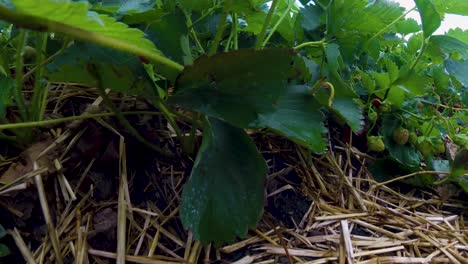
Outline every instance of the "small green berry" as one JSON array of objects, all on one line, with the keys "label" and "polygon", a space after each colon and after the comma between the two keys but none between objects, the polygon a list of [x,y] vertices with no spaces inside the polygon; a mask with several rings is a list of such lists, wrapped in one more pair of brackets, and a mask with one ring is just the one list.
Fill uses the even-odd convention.
[{"label": "small green berry", "polygon": [[393,139],[396,143],[400,145],[404,145],[408,142],[409,136],[409,132],[407,129],[400,127],[393,131]]},{"label": "small green berry", "polygon": [[385,145],[382,139],[382,137],[378,136],[370,136],[366,139],[368,139],[368,147],[369,151],[380,152],[384,151],[385,149]]}]

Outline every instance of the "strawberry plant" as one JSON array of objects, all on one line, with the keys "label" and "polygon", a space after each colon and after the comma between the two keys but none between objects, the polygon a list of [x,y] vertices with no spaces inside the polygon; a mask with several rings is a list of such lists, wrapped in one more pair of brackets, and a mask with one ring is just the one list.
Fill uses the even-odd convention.
[{"label": "strawberry plant", "polygon": [[[146,98],[165,115],[189,155],[194,148],[194,142],[183,135],[176,119],[183,118],[203,130],[203,140],[182,195],[180,214],[183,224],[194,232],[195,238],[207,243],[214,241],[218,245],[246,235],[248,229],[255,226],[263,211],[263,183],[268,167],[246,131],[262,129],[276,133],[317,154],[326,152],[329,147],[325,138],[333,121],[358,135],[366,133],[368,151],[380,152],[372,168],[376,178],[387,160],[409,171],[434,170],[434,160],[444,160],[453,165],[442,169],[455,171],[445,180],[456,183],[468,193],[467,178],[455,158],[445,153],[445,144],[452,143],[460,150],[467,147],[468,53],[467,32],[459,30],[433,36],[446,12],[467,15],[467,1],[415,0],[415,8],[421,16],[422,25],[404,16],[409,11],[390,1],[338,0],[301,1],[301,7],[291,0],[193,1],[125,1],[7,0],[0,2],[0,18],[6,22],[1,24],[0,105],[0,139],[21,141],[19,127],[34,127],[59,123],[66,119],[44,120],[46,94],[57,83],[73,83],[96,88],[105,100],[106,89]],[[162,148],[142,137],[114,105],[108,104],[119,120],[134,136],[154,150],[167,155]],[[25,96],[25,79],[33,75],[32,96]],[[431,176],[422,174],[424,186],[439,184]]]}]

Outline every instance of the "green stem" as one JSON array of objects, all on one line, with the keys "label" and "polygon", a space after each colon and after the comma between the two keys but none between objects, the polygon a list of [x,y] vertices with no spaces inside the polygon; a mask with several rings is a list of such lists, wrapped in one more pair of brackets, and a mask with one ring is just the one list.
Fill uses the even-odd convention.
[{"label": "green stem", "polygon": [[265,47],[269,40],[276,31],[278,27],[282,22],[287,15],[289,15],[290,11],[293,6],[295,2],[291,0],[286,10],[281,16],[280,18],[273,27],[266,38],[265,39],[262,45],[262,48]]},{"label": "green stem", "polygon": [[417,8],[415,7],[412,8],[397,18],[385,27],[375,34],[368,40],[367,40],[363,46],[363,48],[360,53],[367,49],[368,45],[375,39],[387,31],[395,24],[411,12]]},{"label": "green stem", "polygon": [[28,120],[28,115],[26,105],[22,94],[22,90],[23,84],[22,86],[23,66],[23,54],[27,36],[27,32],[23,29],[20,29],[19,38],[17,49],[15,67],[15,74],[16,86],[14,90],[14,97],[19,111],[22,119],[24,121]]},{"label": "green stem", "polygon": [[74,38],[79,40],[96,44],[108,47],[140,56],[143,56],[153,61],[153,62],[161,64],[178,73],[182,71],[185,67],[155,52],[142,48],[138,46],[105,36],[99,34],[94,32],[88,31],[75,27],[47,19],[29,15],[18,13],[0,5],[0,17],[4,20],[17,25],[21,27],[33,30],[60,33]]},{"label": "green stem", "polygon": [[423,38],[421,46],[420,51],[415,60],[412,64],[408,72],[409,75],[411,72],[415,67],[419,61],[421,59],[424,52],[426,48],[426,40],[424,39]]},{"label": "green stem", "polygon": [[233,48],[234,50],[238,50],[238,31],[237,33],[238,25],[238,20],[237,13],[233,13],[232,15],[233,23],[232,28],[233,26],[233,41],[234,43]]},{"label": "green stem", "polygon": [[[84,114],[76,116],[73,116],[55,119],[36,121],[19,123],[1,124],[0,126],[0,130],[25,128],[38,127],[50,126],[72,121],[79,120],[91,119],[116,116],[116,113],[100,113],[96,114]],[[152,111],[133,111],[129,112],[121,112],[122,115],[161,115],[161,113]]]},{"label": "green stem", "polygon": [[103,85],[102,76],[99,71],[96,65],[90,63],[87,67],[87,71],[93,76],[97,83],[97,90],[103,101],[112,112],[114,112],[117,118],[120,122],[126,129],[132,135],[144,145],[153,150],[165,156],[169,156],[171,155],[161,148],[155,145],[148,141],[142,136],[140,134],[130,123],[120,111],[114,104],[108,96]]},{"label": "green stem", "polygon": [[51,84],[52,83],[48,82],[46,87],[43,92],[42,97],[42,99],[39,108],[39,115],[40,119],[38,120],[42,120],[44,117],[45,112],[47,108],[47,103],[48,95]]},{"label": "green stem", "polygon": [[197,32],[194,30],[193,25],[193,23],[190,14],[182,8],[180,8],[184,14],[184,15],[186,19],[186,25],[190,33],[198,48],[202,53],[206,53],[198,38]]},{"label": "green stem", "polygon": [[228,4],[227,4],[220,19],[218,26],[218,29],[216,33],[215,37],[208,53],[209,56],[214,55],[217,51],[218,47],[222,37],[223,32],[224,32],[226,20],[228,15],[228,8],[229,10]]},{"label": "green stem", "polygon": [[295,47],[293,48],[296,50],[306,47],[310,47],[323,48],[325,51],[325,41],[323,40],[319,41],[306,42],[302,43]]},{"label": "green stem", "polygon": [[219,1],[218,4],[217,4],[211,8],[204,14],[200,17],[194,22],[192,24],[190,28],[189,29],[193,28],[194,26],[209,16],[217,9],[221,7],[221,4],[225,1]]},{"label": "green stem", "polygon": [[44,90],[42,90],[42,77],[44,72],[44,68],[42,64],[46,50],[48,35],[47,33],[39,33],[36,48],[36,64],[41,66],[36,67],[36,73],[34,78],[35,80],[32,99],[31,114],[32,120],[38,121],[42,119],[40,108],[41,107],[42,99],[44,95]]},{"label": "green stem", "polygon": [[279,0],[273,0],[269,11],[266,17],[261,31],[257,37],[257,39],[255,45],[255,49],[260,49],[262,46],[263,40],[267,30],[270,24],[270,22],[272,18],[276,8],[279,2]]},{"label": "green stem", "polygon": [[65,40],[61,48],[56,52],[47,58],[45,59],[40,63],[36,63],[36,65],[29,71],[23,76],[23,82],[37,70],[37,68],[42,67],[50,62],[58,56],[67,48],[70,41],[69,40]]}]

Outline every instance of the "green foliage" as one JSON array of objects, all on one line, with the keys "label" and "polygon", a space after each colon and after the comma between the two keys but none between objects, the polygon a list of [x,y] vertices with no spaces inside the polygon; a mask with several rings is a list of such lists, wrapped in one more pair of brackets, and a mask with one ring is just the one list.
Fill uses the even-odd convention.
[{"label": "green foliage", "polygon": [[[46,102],[45,82],[76,83],[89,86],[101,85],[114,91],[144,97],[155,103],[181,137],[174,112],[181,108],[197,113],[186,117],[196,126],[203,123],[203,142],[182,196],[181,217],[184,226],[193,230],[195,237],[205,243],[214,241],[217,246],[243,235],[260,220],[263,204],[263,180],[267,172],[265,162],[244,129],[268,129],[316,153],[322,153],[328,148],[326,139],[328,117],[356,134],[367,132],[367,145],[355,147],[374,152],[380,158],[369,168],[377,180],[387,180],[393,177],[424,170],[438,169],[451,170],[449,180],[467,191],[467,180],[462,171],[467,152],[461,151],[453,162],[445,152],[444,140],[450,139],[461,148],[467,147],[468,61],[467,30],[453,29],[445,35],[434,35],[446,13],[467,15],[467,0],[415,0],[423,24],[403,17],[405,10],[391,1],[344,0],[328,1],[302,1],[304,7],[297,7],[293,0],[279,0],[270,5],[267,0],[217,1],[180,0],[176,1],[132,0],[93,1],[13,0],[0,2],[0,17],[15,25],[0,24],[0,122],[8,122],[5,117],[7,107],[14,106],[26,113],[44,112],[37,102]],[[37,67],[32,103],[21,96],[23,91],[21,75],[25,61]],[[424,174],[404,182],[425,187],[436,184],[433,176]],[[32,34],[25,29],[49,32]],[[396,136],[394,132],[402,127],[404,131]],[[0,138],[7,136],[0,130]]]},{"label": "green foliage", "polygon": [[[118,40],[131,45],[137,44],[140,47],[149,51],[158,52],[154,44],[150,41],[144,38],[144,32],[133,28],[129,28],[126,24],[117,22],[115,18],[89,11],[89,4],[86,2],[72,2],[64,0],[55,1],[45,0],[11,0],[17,12],[43,18],[75,27],[86,31],[91,32],[114,39]],[[122,1],[125,3],[128,1]]]},{"label": "green foliage", "polygon": [[4,76],[0,74],[0,117],[5,117],[6,111],[6,107],[10,105],[11,101],[11,97],[13,96],[13,92],[14,84],[13,79],[12,79],[8,76]]},{"label": "green foliage", "polygon": [[211,119],[205,122],[203,142],[197,157],[189,180],[186,185],[182,196],[181,217],[184,225],[192,229],[196,238],[206,243],[215,241],[218,246],[225,241],[231,241],[237,236],[245,236],[249,227],[254,227],[261,216],[263,209],[263,183],[267,170],[266,164],[250,137],[241,129],[232,126],[216,119]]},{"label": "green foliage", "polygon": [[71,82],[83,84],[93,87],[97,87],[97,82],[95,77],[96,73],[100,75],[104,87],[109,88],[117,92],[125,92],[130,94],[141,95],[149,93],[147,89],[151,87],[151,83],[140,61],[135,56],[90,44],[77,43],[65,51],[46,67],[46,75],[50,81],[57,82]]}]

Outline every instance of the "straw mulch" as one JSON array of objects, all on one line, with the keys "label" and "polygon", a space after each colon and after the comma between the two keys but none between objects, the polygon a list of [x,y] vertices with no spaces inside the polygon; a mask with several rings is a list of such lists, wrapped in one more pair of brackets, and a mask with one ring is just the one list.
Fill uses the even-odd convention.
[{"label": "straw mulch", "polygon": [[[16,192],[33,189],[37,194],[47,229],[39,246],[31,249],[25,231],[14,229],[9,230],[27,263],[186,263],[408,263],[468,263],[468,231],[463,215],[468,207],[468,202],[449,199],[440,200],[433,192],[413,191],[403,194],[383,184],[376,184],[366,167],[374,158],[344,144],[333,145],[326,155],[316,156],[278,137],[261,133],[252,134],[268,163],[270,170],[265,187],[266,204],[264,217],[257,227],[249,232],[248,237],[218,249],[195,242],[191,233],[184,230],[178,218],[178,206],[183,185],[190,173],[191,159],[155,159],[151,169],[138,170],[139,175],[126,163],[129,159],[127,137],[114,130],[109,119],[97,119],[97,125],[106,127],[119,139],[118,162],[114,176],[117,192],[105,201],[95,199],[93,183],[83,190],[96,160],[92,159],[78,168],[67,169],[70,153],[86,129],[86,125],[78,123],[64,127],[40,154],[35,157],[32,170],[8,185],[0,185],[0,206],[5,207],[14,214],[22,214],[2,201]],[[169,133],[165,133],[165,145],[177,148],[177,140]],[[135,195],[147,193],[154,199],[134,199]],[[41,157],[49,157],[49,162],[40,164]],[[142,178],[149,179],[141,189]]]}]

